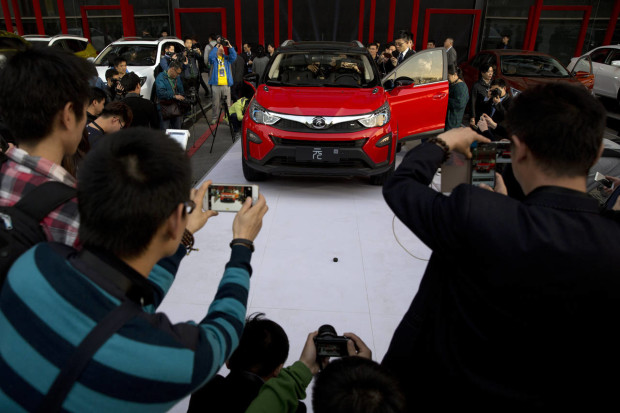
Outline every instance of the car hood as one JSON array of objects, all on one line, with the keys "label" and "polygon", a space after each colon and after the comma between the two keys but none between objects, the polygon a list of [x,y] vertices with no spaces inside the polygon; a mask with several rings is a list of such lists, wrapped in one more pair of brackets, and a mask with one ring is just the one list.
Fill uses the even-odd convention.
[{"label": "car hood", "polygon": [[567,82],[575,84],[582,83],[577,79],[572,77],[566,78],[533,77],[503,77],[509,87],[512,87],[521,91],[523,91],[531,87],[544,84],[559,82]]},{"label": "car hood", "polygon": [[260,105],[273,112],[304,116],[348,116],[372,112],[380,107],[386,100],[383,87],[356,89],[358,88],[302,87],[278,87],[261,85],[258,89],[256,95],[256,100]]}]

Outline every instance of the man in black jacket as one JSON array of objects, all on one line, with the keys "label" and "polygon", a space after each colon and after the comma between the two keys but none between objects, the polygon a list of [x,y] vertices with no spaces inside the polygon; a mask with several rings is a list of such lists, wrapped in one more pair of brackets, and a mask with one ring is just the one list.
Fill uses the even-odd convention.
[{"label": "man in black jacket", "polygon": [[584,87],[555,83],[528,89],[517,96],[507,117],[512,143],[512,159],[515,176],[527,197],[522,202],[504,195],[502,178],[497,176],[496,192],[465,184],[457,187],[448,198],[428,186],[449,149],[470,156],[470,144],[489,141],[467,128],[453,129],[411,150],[383,188],[384,197],[394,212],[433,252],[415,298],[395,333],[383,362],[400,380],[411,410],[422,411],[476,408],[483,411],[605,409],[617,395],[620,341],[615,331],[620,297],[619,217],[599,213],[597,202],[585,194],[587,172],[600,155],[605,123],[605,109]]},{"label": "man in black jacket", "polygon": [[140,93],[141,91],[140,78],[134,73],[129,73],[121,79],[121,84],[124,90],[128,92],[123,100],[124,103],[131,108],[133,114],[132,127],[149,127],[153,129],[159,129],[159,118],[154,104],[149,100],[141,97]]}]

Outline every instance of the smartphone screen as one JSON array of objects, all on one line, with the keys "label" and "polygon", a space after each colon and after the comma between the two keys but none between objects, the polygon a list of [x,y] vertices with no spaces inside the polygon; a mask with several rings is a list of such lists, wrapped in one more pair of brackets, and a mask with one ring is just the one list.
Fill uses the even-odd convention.
[{"label": "smartphone screen", "polygon": [[206,195],[207,199],[205,203],[208,205],[208,209],[211,210],[223,212],[236,212],[240,210],[247,197],[252,198],[254,203],[258,196],[258,185],[245,185],[223,184],[213,184],[210,185]]},{"label": "smartphone screen", "polygon": [[495,187],[496,157],[497,151],[495,143],[481,144],[479,143],[476,148],[474,148],[472,152],[471,175],[471,184],[477,186],[481,184],[485,184],[493,188]]}]

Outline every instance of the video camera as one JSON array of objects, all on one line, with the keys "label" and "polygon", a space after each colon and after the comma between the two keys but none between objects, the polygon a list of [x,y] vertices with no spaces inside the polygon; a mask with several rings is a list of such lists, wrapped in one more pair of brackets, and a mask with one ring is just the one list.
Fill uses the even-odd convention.
[{"label": "video camera", "polygon": [[193,47],[189,48],[184,47],[182,51],[188,57],[198,58],[201,57],[196,46],[191,46]]},{"label": "video camera", "polygon": [[337,335],[336,331],[333,326],[325,324],[318,328],[318,335],[314,338],[314,342],[316,349],[317,358],[328,357],[341,357],[348,356],[347,342],[350,340],[346,337]]}]

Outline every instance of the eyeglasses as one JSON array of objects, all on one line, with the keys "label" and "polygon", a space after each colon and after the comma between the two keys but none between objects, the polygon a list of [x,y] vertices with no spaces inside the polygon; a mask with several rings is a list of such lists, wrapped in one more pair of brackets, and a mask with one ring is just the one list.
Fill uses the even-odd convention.
[{"label": "eyeglasses", "polygon": [[123,128],[124,130],[125,124],[123,121],[122,122],[120,118],[116,118],[116,119],[118,122],[122,130]]},{"label": "eyeglasses", "polygon": [[406,44],[405,42],[395,42],[395,44],[394,42],[395,46],[399,47]]},{"label": "eyeglasses", "polygon": [[183,203],[186,215],[187,214],[191,214],[195,208],[196,206],[195,202],[191,200],[188,200]]}]

